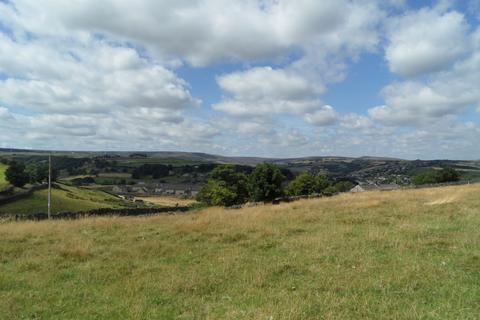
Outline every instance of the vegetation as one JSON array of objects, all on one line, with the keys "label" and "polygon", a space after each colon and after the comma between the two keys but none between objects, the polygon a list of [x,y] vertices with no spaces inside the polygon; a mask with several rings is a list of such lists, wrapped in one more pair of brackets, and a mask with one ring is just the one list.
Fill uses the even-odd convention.
[{"label": "vegetation", "polygon": [[208,205],[223,206],[230,206],[244,203],[248,200],[247,177],[244,173],[236,171],[234,166],[230,165],[223,165],[215,168],[209,175],[209,179],[206,185],[202,189],[197,196],[198,201],[202,202]]},{"label": "vegetation", "polygon": [[302,173],[292,179],[284,191],[283,184],[285,178],[279,166],[272,164],[262,164],[257,166],[253,172],[248,176],[241,172],[236,171],[236,167],[229,165],[225,165],[217,167],[210,173],[208,182],[201,190],[197,196],[197,200],[206,205],[222,206],[229,206],[246,203],[249,200],[257,202],[262,201],[266,202],[271,201],[285,194],[291,196],[307,195],[324,193],[329,194],[348,191],[354,186],[352,182],[348,181],[340,181],[332,185],[326,176],[322,175],[312,175],[308,173]]},{"label": "vegetation", "polygon": [[308,173],[303,173],[299,175],[294,179],[290,182],[287,188],[287,194],[293,196],[308,195],[316,193],[320,193],[324,192],[326,188],[330,187],[330,183],[326,177],[322,175],[314,176]]},{"label": "vegetation", "polygon": [[350,181],[346,180],[342,181],[338,181],[338,182],[334,184],[335,191],[338,192],[347,192],[352,189],[355,185]]},{"label": "vegetation", "polygon": [[253,207],[230,211],[220,208],[209,208],[195,214],[133,218],[92,218],[73,221],[24,222],[0,224],[0,318],[11,319],[324,319],[478,319],[480,288],[480,206],[480,185],[463,186],[354,194],[342,194],[337,197],[306,200],[274,206],[270,205]]},{"label": "vegetation", "polygon": [[0,163],[0,191],[7,187],[9,184],[7,180],[6,181],[5,172],[6,171],[8,167],[6,164]]},{"label": "vegetation", "polygon": [[22,187],[29,182],[30,178],[23,163],[15,161],[12,161],[9,165],[5,172],[5,176],[7,181],[11,184],[16,187]]},{"label": "vegetation", "polygon": [[418,174],[413,177],[412,182],[416,185],[431,184],[451,182],[459,181],[459,173],[452,168],[445,168],[440,170],[429,170],[422,172]]},{"label": "vegetation", "polygon": [[[55,184],[52,190],[52,212],[72,211],[73,212],[90,210],[100,208],[119,208],[133,205],[105,192],[98,190],[79,188],[71,186],[67,186],[62,184]],[[14,202],[8,203],[0,206],[0,214],[29,214],[47,211],[47,189],[32,192],[34,193],[26,198],[20,199]]]},{"label": "vegetation", "polygon": [[249,177],[249,191],[250,197],[252,201],[271,201],[283,194],[282,186],[283,176],[279,167],[273,164],[266,163],[258,165]]}]

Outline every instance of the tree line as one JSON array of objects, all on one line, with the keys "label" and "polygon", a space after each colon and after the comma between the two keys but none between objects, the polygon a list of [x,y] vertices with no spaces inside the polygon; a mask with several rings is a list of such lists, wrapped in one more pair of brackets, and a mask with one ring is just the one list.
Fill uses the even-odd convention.
[{"label": "tree line", "polygon": [[[48,171],[49,173],[48,163],[41,162],[25,164],[21,162],[17,161],[12,161],[8,163],[8,167],[5,172],[5,177],[8,182],[12,185],[16,187],[24,187],[28,183],[34,184],[37,183],[42,183],[48,181]],[[56,170],[52,169],[52,181],[56,180],[58,175]]]},{"label": "tree line", "polygon": [[435,170],[433,169],[422,172],[414,176],[412,179],[413,184],[418,185],[431,184],[442,183],[453,182],[458,181],[460,177],[458,172],[452,168],[444,168],[440,170]]},{"label": "tree line", "polygon": [[220,206],[230,206],[243,204],[249,201],[258,202],[268,202],[283,196],[295,196],[326,193],[332,193],[348,191],[355,185],[348,181],[341,181],[334,184],[328,180],[326,176],[320,175],[312,175],[308,173],[303,173],[297,176],[284,187],[283,183],[285,177],[282,172],[281,168],[276,165],[267,163],[258,165],[250,174],[236,171],[233,165],[220,165],[210,172],[206,185],[202,188],[197,196],[197,200],[207,205]]}]

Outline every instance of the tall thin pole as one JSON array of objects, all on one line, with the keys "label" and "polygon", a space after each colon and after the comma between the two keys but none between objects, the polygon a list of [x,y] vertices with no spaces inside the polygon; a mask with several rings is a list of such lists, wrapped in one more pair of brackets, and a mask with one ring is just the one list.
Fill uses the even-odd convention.
[{"label": "tall thin pole", "polygon": [[49,154],[49,162],[48,179],[48,219],[52,218],[51,217],[51,154]]}]

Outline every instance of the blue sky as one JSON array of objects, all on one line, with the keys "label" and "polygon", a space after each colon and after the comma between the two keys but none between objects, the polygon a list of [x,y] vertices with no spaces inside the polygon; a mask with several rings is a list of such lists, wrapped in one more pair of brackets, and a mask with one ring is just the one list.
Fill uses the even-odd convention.
[{"label": "blue sky", "polygon": [[230,2],[228,6],[222,0],[186,0],[168,1],[144,0],[133,2],[88,0],[72,3],[59,0],[9,0],[0,3],[0,147],[70,150],[166,150],[194,151],[240,156],[292,157],[316,155],[363,156],[388,156],[412,159],[423,158],[480,159],[480,149],[477,142],[480,136],[480,0],[407,1],[403,0],[240,0]]}]

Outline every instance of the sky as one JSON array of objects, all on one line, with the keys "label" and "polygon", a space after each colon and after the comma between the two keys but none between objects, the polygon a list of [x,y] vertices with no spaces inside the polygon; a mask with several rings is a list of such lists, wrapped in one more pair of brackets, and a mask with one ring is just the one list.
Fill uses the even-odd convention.
[{"label": "sky", "polygon": [[313,156],[384,156],[408,159],[480,159],[480,0],[441,0],[437,1],[391,0],[99,0],[0,0],[0,147],[57,150],[191,151],[236,156],[290,157]]}]

